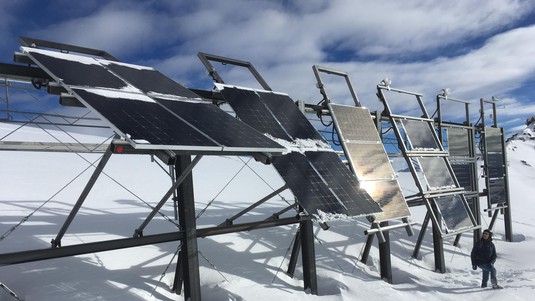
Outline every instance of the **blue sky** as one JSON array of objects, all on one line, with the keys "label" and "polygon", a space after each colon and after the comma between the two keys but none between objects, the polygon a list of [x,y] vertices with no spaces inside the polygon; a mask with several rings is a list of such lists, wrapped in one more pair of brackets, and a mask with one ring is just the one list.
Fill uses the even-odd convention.
[{"label": "blue sky", "polygon": [[[11,63],[13,52],[19,49],[18,36],[26,36],[106,50],[125,62],[153,66],[182,84],[192,88],[210,89],[213,84],[196,55],[200,51],[252,62],[273,89],[309,103],[316,103],[321,99],[312,70],[314,64],[341,70],[349,74],[361,102],[372,110],[382,109],[376,97],[376,86],[384,77],[391,78],[393,87],[423,93],[429,111],[434,112],[436,95],[442,88],[449,88],[454,98],[471,101],[472,123],[477,120],[480,98],[498,97],[498,124],[512,132],[522,126],[528,117],[535,115],[535,2],[526,0],[402,1],[326,0],[278,1],[256,0],[157,1],[95,0],[80,1],[60,0],[46,1],[18,0],[1,2],[0,9],[0,62]],[[350,104],[345,87],[334,81],[328,85],[329,96],[337,102]],[[250,75],[230,70],[225,76],[226,82],[252,86],[256,83]]]}]

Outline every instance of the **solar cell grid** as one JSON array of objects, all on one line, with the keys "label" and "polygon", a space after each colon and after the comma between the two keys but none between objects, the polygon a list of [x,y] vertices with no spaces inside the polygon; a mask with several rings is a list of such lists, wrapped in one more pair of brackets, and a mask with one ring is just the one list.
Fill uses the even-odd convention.
[{"label": "solar cell grid", "polygon": [[271,115],[262,101],[256,92],[252,90],[248,90],[225,86],[221,91],[221,93],[225,99],[231,106],[236,114],[242,121],[251,126],[260,132],[269,134],[273,137],[291,141],[289,134],[285,131],[279,122]]},{"label": "solar cell grid", "polygon": [[468,129],[450,127],[447,130],[448,136],[447,134],[448,140],[448,149],[450,156],[466,156],[464,157],[470,156],[469,139],[469,133]]},{"label": "solar cell grid", "polygon": [[442,215],[444,222],[448,232],[457,231],[469,228],[474,226],[469,216],[469,214],[459,194],[451,196],[439,197],[435,199],[437,206]]},{"label": "solar cell grid", "polygon": [[489,152],[502,152],[502,142],[503,142],[501,134],[501,130],[498,128],[489,127],[485,127],[484,132],[485,143],[486,151]]},{"label": "solar cell grid", "polygon": [[360,180],[392,179],[394,176],[390,162],[382,145],[383,144],[364,144],[350,143],[345,145],[348,152],[348,158],[355,169],[355,173]]},{"label": "solar cell grid", "polygon": [[199,103],[153,98],[158,102],[187,122],[192,126],[208,136],[213,137],[218,143],[228,147],[256,148],[265,148],[267,147],[276,148],[282,147],[272,140],[258,132],[246,124],[229,115],[210,103]]},{"label": "solar cell grid", "polygon": [[456,187],[443,157],[419,157],[418,161],[427,181],[429,190],[438,190]]},{"label": "solar cell grid", "polygon": [[398,183],[395,179],[390,181],[368,181],[361,184],[370,195],[379,205],[384,212],[374,215],[375,222],[379,222],[406,217],[411,215]]},{"label": "solar cell grid", "polygon": [[452,162],[452,168],[454,172],[456,178],[459,183],[459,185],[465,189],[465,191],[472,191],[472,165],[468,163],[464,163],[454,164]]},{"label": "solar cell grid", "polygon": [[262,102],[266,105],[288,134],[294,139],[309,139],[325,141],[323,138],[308,120],[293,101],[288,95],[265,91],[257,91],[257,93]]},{"label": "solar cell grid", "polygon": [[490,179],[489,182],[489,186],[490,204],[499,204],[504,203],[507,201],[505,187],[505,178],[500,178],[496,179]]},{"label": "solar cell grid", "polygon": [[407,119],[402,121],[406,134],[408,137],[413,151],[414,150],[435,150],[439,149],[439,148],[434,138],[434,134],[428,122]]},{"label": "solar cell grid", "polygon": [[382,142],[368,110],[364,108],[329,104],[332,114],[333,119],[335,119],[336,126],[339,128],[339,134],[344,141],[365,141]]},{"label": "solar cell grid", "polygon": [[501,153],[488,153],[486,154],[488,166],[488,175],[490,178],[494,178],[503,177],[505,172],[504,164],[503,159],[503,154]]},{"label": "solar cell grid", "polygon": [[[129,99],[129,93],[115,94],[116,95],[125,95],[121,97],[108,97],[90,92],[83,89],[74,88],[73,91],[79,96],[92,108],[117,128],[123,136],[129,135],[131,140],[144,140],[151,144],[164,146],[176,145],[199,146],[206,146],[217,147],[218,145],[200,133],[192,130],[189,126],[174,116],[155,102],[143,101]],[[104,95],[108,91],[103,91]]]}]

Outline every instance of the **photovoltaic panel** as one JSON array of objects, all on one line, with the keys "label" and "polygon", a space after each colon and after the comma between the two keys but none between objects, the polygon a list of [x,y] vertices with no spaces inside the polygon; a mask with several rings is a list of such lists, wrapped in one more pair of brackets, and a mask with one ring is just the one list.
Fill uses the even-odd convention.
[{"label": "photovoltaic panel", "polygon": [[100,87],[100,88],[121,89],[125,88],[129,85],[123,80],[111,73],[94,58],[71,54],[61,53],[31,48],[21,47],[30,54],[33,59],[39,64],[41,68],[59,78],[62,83],[73,86]]},{"label": "photovoltaic panel", "polygon": [[406,217],[411,215],[404,197],[397,181],[395,179],[390,181],[368,181],[361,183],[362,186],[379,205],[383,211],[382,213],[374,214],[375,222],[379,222]]},{"label": "photovoltaic panel", "polygon": [[473,224],[469,216],[469,213],[464,205],[460,195],[449,196],[439,197],[435,199],[438,208],[442,215],[446,228],[447,232],[451,232],[469,228],[473,227]]},{"label": "photovoltaic panel", "polygon": [[418,161],[427,181],[429,190],[438,190],[446,188],[452,188],[456,187],[445,162],[444,158],[440,157],[419,157]]},{"label": "photovoltaic panel", "polygon": [[439,148],[434,138],[434,135],[430,126],[428,122],[422,121],[407,119],[401,121],[405,129],[406,135],[408,136],[411,146],[413,150],[418,150],[423,149],[425,150],[430,149],[435,150]]},{"label": "photovoltaic panel", "polygon": [[498,179],[490,179],[489,182],[489,187],[490,204],[499,204],[507,202],[505,187],[505,178],[500,178]]},{"label": "photovoltaic panel", "polygon": [[273,115],[280,123],[285,130],[291,137],[293,139],[308,139],[325,141],[323,138],[299,109],[292,99],[288,95],[267,91],[257,91],[257,93],[264,104],[266,105]]},{"label": "photovoltaic panel", "polygon": [[450,156],[462,156],[466,157],[470,156],[469,139],[469,133],[468,129],[449,127],[447,130],[448,136],[447,134],[448,140],[448,149]]},{"label": "photovoltaic panel", "polygon": [[471,191],[473,190],[472,185],[472,164],[466,163],[452,163],[452,168],[457,179],[459,183],[459,185],[465,189],[465,191]]},{"label": "photovoltaic panel", "polygon": [[357,179],[348,169],[287,95],[274,92],[242,88],[226,85],[216,84],[222,95],[240,119],[260,132],[266,133],[277,139],[287,140],[289,153],[273,159],[274,166],[307,212],[316,215],[320,215],[320,211],[331,214],[343,214],[351,216],[366,215],[381,212],[380,208],[371,198],[367,192],[360,188]]},{"label": "photovoltaic panel", "polygon": [[347,158],[362,187],[369,193],[372,198],[381,208],[384,212],[374,215],[374,221],[379,222],[410,216],[410,211],[395,177],[393,170],[374,123],[369,112],[366,108],[329,104],[330,111]]},{"label": "photovoltaic panel", "polygon": [[360,142],[364,141],[371,142],[377,142],[382,143],[368,109],[357,107],[344,106],[342,105],[329,104],[329,108],[338,128],[340,129],[339,134],[342,141],[349,142]]},{"label": "photovoltaic panel", "polygon": [[258,133],[255,129],[231,116],[215,106],[209,103],[191,102],[153,98],[159,103],[183,120],[209,137],[216,137],[218,143],[226,147],[252,149],[257,147],[259,151],[263,148],[280,148],[281,146],[267,137]]},{"label": "photovoltaic panel", "polygon": [[155,69],[142,66],[114,62],[102,60],[98,60],[116,74],[144,92],[147,93],[153,93],[191,98],[199,98],[199,96],[161,73]]},{"label": "photovoltaic panel", "polygon": [[220,149],[216,143],[199,132],[192,130],[190,126],[174,116],[153,100],[146,96],[146,101],[131,99],[135,97],[142,100],[143,95],[135,95],[131,93],[110,92],[105,90],[91,89],[82,89],[74,88],[73,91],[87,103],[92,108],[110,122],[122,136],[128,136],[133,141],[138,141],[140,145],[147,144],[152,144],[164,146],[177,145],[213,147],[214,150]]},{"label": "photovoltaic panel", "polygon": [[[23,51],[55,80],[76,97],[105,120],[111,123],[111,127],[136,148],[184,150],[199,152],[206,151],[213,152],[283,152],[285,148],[248,126],[208,103],[202,102],[200,97],[152,68],[109,61],[97,58],[26,47],[22,47]],[[158,96],[158,101],[153,100]]]},{"label": "photovoltaic panel", "polygon": [[292,140],[290,136],[285,130],[280,123],[268,110],[266,106],[259,96],[254,90],[246,89],[242,89],[235,87],[224,86],[220,91],[224,98],[231,106],[236,114],[242,121],[251,126],[261,133],[266,133],[274,137],[288,141]]},{"label": "photovoltaic panel", "polygon": [[502,152],[502,142],[503,142],[501,134],[501,130],[498,128],[489,127],[485,127],[484,131],[485,143],[486,151],[489,152]]},{"label": "photovoltaic panel", "polygon": [[361,215],[367,215],[381,211],[378,206],[365,190],[361,188],[355,176],[341,161],[336,153],[332,152],[305,152],[306,156],[310,161],[314,168],[327,183],[329,187],[334,193],[345,205],[350,216]]},{"label": "photovoltaic panel", "polygon": [[503,158],[503,154],[501,153],[487,153],[488,173],[488,177],[493,178],[503,177],[505,173]]},{"label": "photovoltaic panel", "polygon": [[390,161],[386,154],[382,144],[377,144],[349,143],[345,145],[348,153],[346,156],[352,165],[355,173],[360,180],[394,179],[394,176]]}]

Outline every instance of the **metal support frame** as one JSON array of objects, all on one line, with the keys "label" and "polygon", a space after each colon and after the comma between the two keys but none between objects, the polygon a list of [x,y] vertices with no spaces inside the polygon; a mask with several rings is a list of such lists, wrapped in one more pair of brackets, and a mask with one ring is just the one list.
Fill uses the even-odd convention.
[{"label": "metal support frame", "polygon": [[[450,155],[451,162],[457,160],[467,162],[471,167],[471,191],[464,194],[468,202],[471,210],[476,213],[474,217],[477,225],[481,225],[479,192],[477,165],[477,160],[475,134],[475,126],[470,121],[470,102],[463,100],[452,98],[447,95],[447,89],[443,89],[441,93],[436,95],[437,109],[437,117],[438,133],[440,141],[444,141],[443,132],[444,128],[458,127],[467,130],[468,134],[468,148],[469,152],[468,157],[460,158],[454,158]],[[463,104],[465,113],[464,120],[462,123],[453,124],[453,123],[445,123],[442,115],[442,101],[450,101]],[[473,243],[475,245],[481,236],[481,228],[479,227],[473,230]],[[460,235],[458,235],[453,245],[457,246],[460,239]]]},{"label": "metal support frame", "polygon": [[[472,230],[476,228],[476,223],[470,208],[466,203],[466,200],[461,193],[460,196],[471,220],[474,227],[465,230],[455,231],[447,234],[443,233],[439,217],[434,198],[445,195],[459,194],[457,189],[450,189],[447,191],[428,191],[424,189],[424,186],[419,179],[416,168],[412,162],[411,157],[420,156],[420,152],[414,153],[408,151],[407,147],[403,142],[403,137],[397,123],[402,119],[418,120],[429,124],[435,142],[439,149],[437,151],[429,152],[429,154],[438,157],[443,157],[447,168],[456,186],[460,187],[450,164],[446,157],[447,153],[443,149],[442,144],[434,130],[434,120],[430,118],[423,102],[421,94],[392,88],[382,83],[377,86],[377,94],[384,107],[384,113],[389,119],[395,134],[399,142],[400,147],[407,162],[416,185],[427,208],[427,213],[423,224],[427,225],[429,218],[432,222],[433,230],[433,240],[436,270],[444,273],[445,271],[443,240],[444,237],[458,234],[467,231]],[[415,97],[423,115],[420,117],[415,117],[399,115],[393,113],[384,95],[383,90],[416,96]],[[415,258],[419,251],[423,238],[424,226],[418,240],[414,253]]]},{"label": "metal support frame", "polygon": [[[504,174],[503,178],[504,182],[505,198],[506,198],[505,202],[494,207],[493,208],[490,200],[491,196],[490,187],[490,179],[488,171],[488,152],[485,141],[484,146],[482,151],[485,163],[485,175],[486,192],[488,207],[485,211],[487,212],[492,219],[489,227],[491,230],[497,217],[497,213],[500,212],[504,215],[504,219],[505,237],[506,241],[512,242],[513,240],[512,219],[510,197],[510,192],[507,162],[506,145],[505,132],[503,128],[499,128],[501,136],[501,148],[503,164]],[[490,104],[492,107],[492,123],[491,127],[498,128],[497,117],[496,100],[494,99],[489,101],[482,98],[481,97],[480,102],[481,132],[486,140],[485,132],[486,124],[484,104]],[[494,211],[494,215],[492,215],[492,211]]]},{"label": "metal support frame", "polygon": [[26,37],[20,37],[19,41],[22,46],[33,47],[42,47],[55,49],[59,50],[63,52],[73,52],[95,56],[99,56],[105,59],[113,61],[117,61],[119,60],[107,52],[102,50],[95,49],[54,42],[38,39]]},{"label": "metal support frame", "polygon": [[61,240],[76,215],[81,207],[98,178],[102,172],[105,166],[109,160],[112,154],[112,148],[111,143],[110,145],[104,154],[95,170],[92,175],[74,206],[63,225],[56,237],[51,242],[53,248],[57,247],[61,247]]},{"label": "metal support frame", "polygon": [[214,61],[219,62],[223,64],[229,64],[241,67],[247,68],[264,89],[268,91],[272,91],[271,87],[266,82],[255,68],[250,62],[238,60],[206,53],[201,52],[197,53],[199,58],[208,71],[209,75],[212,77],[215,82],[223,84],[225,83],[219,74],[210,62],[210,61]]},{"label": "metal support frame", "polygon": [[328,74],[342,76],[345,80],[354,102],[357,107],[361,107],[361,104],[355,91],[350,80],[348,73],[340,71],[325,67],[322,67],[317,65],[313,65],[313,69],[315,76],[317,80],[317,86],[320,90],[320,93],[324,96],[325,102],[330,104],[331,100],[328,96],[323,83],[321,79],[320,73],[322,72]]},{"label": "metal support frame", "polygon": [[[135,230],[134,237],[143,236],[143,231],[144,229],[173,194],[179,187],[190,175],[193,169],[203,156],[201,155],[197,155],[194,160],[190,162],[188,166],[183,168],[178,178],[169,189],[162,198],[158,204],[154,207],[152,211],[147,217],[141,225]],[[178,156],[181,157],[190,157],[188,156]],[[175,168],[176,171],[176,165]]]},{"label": "metal support frame", "polygon": [[223,223],[220,224],[220,226],[225,225],[232,225],[236,219],[242,216],[253,209],[264,203],[278,194],[287,189],[289,188],[286,184],[274,191],[255,203],[231,217],[226,219]]}]

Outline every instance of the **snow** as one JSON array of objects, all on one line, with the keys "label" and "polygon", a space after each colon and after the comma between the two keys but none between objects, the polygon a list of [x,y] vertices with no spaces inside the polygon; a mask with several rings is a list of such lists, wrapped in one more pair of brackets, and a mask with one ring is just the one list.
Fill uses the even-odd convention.
[{"label": "snow", "polygon": [[69,53],[65,53],[57,51],[52,51],[48,50],[29,47],[21,46],[22,53],[39,53],[48,56],[64,60],[72,61],[88,65],[99,65],[98,61],[93,57],[74,54]]},{"label": "snow", "polygon": [[136,100],[148,102],[153,103],[157,103],[153,99],[145,95],[138,89],[130,85],[117,90],[113,89],[97,88],[76,88],[98,95],[103,96],[111,100],[114,99],[119,99]]},{"label": "snow", "polygon": [[[464,234],[458,248],[452,245],[453,237],[444,243],[447,273],[435,273],[432,239],[428,228],[418,259],[411,256],[426,211],[424,207],[411,207],[415,236],[409,238],[403,228],[390,231],[393,285],[380,279],[378,250],[375,243],[366,264],[359,261],[366,239],[363,233],[370,225],[366,218],[347,219],[329,222],[330,230],[322,230],[317,224],[314,229],[318,285],[318,296],[304,291],[301,264],[299,260],[294,279],[285,274],[297,225],[292,225],[202,238],[198,238],[202,300],[398,300],[530,300],[535,290],[535,270],[532,264],[532,255],[535,248],[535,184],[535,140],[509,142],[508,155],[513,223],[513,242],[505,242],[503,216],[498,217],[494,229],[498,258],[496,265],[499,283],[506,288],[498,291],[479,288],[481,270],[472,271],[469,255],[472,243],[471,233]],[[160,244],[0,267],[0,281],[25,300],[183,300],[183,296],[176,295],[170,291],[174,277],[178,241]],[[5,151],[0,153],[1,178],[0,183],[0,235],[7,232],[29,215],[27,220],[0,241],[0,252],[4,253],[50,247],[50,241],[56,236],[94,169],[89,163],[98,164],[99,154],[17,152]],[[151,160],[151,156],[135,155],[113,155],[64,237],[62,246],[129,237],[139,226],[169,188],[171,183],[165,169]],[[197,223],[199,228],[217,225],[284,184],[272,166],[267,166],[245,157],[227,157],[205,156],[194,169],[196,213],[200,215]],[[293,201],[293,196],[286,191],[236,221],[245,222],[264,219]],[[157,215],[145,230],[146,235],[175,231],[176,225]],[[50,135],[25,126],[21,133],[25,139],[46,140]],[[77,139],[93,142],[107,138],[77,134]],[[402,188],[410,184],[407,172],[399,172]],[[172,219],[173,212],[170,201],[161,211]],[[4,290],[0,289],[0,300],[16,300]],[[490,219],[486,213],[481,213],[483,228],[489,227]],[[11,125],[0,124],[1,136],[12,129]],[[286,216],[296,215],[290,211]]]}]

